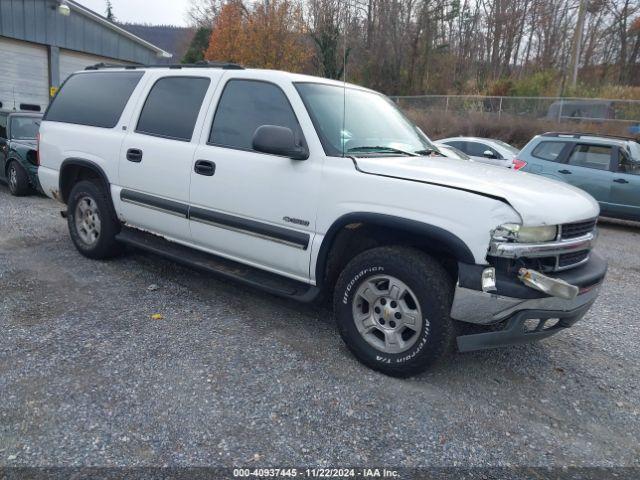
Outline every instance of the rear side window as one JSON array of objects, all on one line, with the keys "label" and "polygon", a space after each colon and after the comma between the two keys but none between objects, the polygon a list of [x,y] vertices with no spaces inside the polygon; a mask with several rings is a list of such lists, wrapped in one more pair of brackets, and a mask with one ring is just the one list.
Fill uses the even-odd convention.
[{"label": "rear side window", "polygon": [[582,167],[600,170],[609,170],[611,161],[612,147],[608,146],[594,145],[577,145],[574,149],[568,161],[569,164]]},{"label": "rear side window", "polygon": [[98,72],[89,74],[81,73],[70,76],[54,99],[45,115],[44,120],[107,128],[115,127],[133,91],[145,72]]},{"label": "rear side window", "polygon": [[250,80],[231,80],[226,85],[218,105],[209,139],[210,144],[242,149],[252,149],[254,132],[262,125],[273,125],[291,128],[298,141],[302,141],[302,132],[291,106],[283,91],[278,86],[266,82]]},{"label": "rear side window", "polygon": [[534,157],[545,160],[550,161],[557,162],[566,144],[567,143],[561,142],[555,142],[543,141],[538,144],[533,150],[531,154]]},{"label": "rear side window", "polygon": [[197,77],[165,77],[157,81],[152,88],[147,98],[139,119],[136,132],[173,139],[187,141],[191,140],[196,121],[201,108],[203,100],[210,83],[210,79]]}]

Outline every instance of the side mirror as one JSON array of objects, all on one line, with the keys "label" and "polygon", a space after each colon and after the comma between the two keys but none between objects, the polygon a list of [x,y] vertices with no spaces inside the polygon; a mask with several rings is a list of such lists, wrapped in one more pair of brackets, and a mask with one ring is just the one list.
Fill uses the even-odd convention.
[{"label": "side mirror", "polygon": [[496,155],[490,150],[486,150],[483,152],[483,156],[486,158],[495,159],[496,157]]},{"label": "side mirror", "polygon": [[304,147],[297,144],[295,140],[295,136],[292,130],[286,127],[271,125],[263,125],[256,130],[253,137],[252,144],[254,150],[265,153],[288,157],[294,160],[306,160],[309,156],[308,150]]}]

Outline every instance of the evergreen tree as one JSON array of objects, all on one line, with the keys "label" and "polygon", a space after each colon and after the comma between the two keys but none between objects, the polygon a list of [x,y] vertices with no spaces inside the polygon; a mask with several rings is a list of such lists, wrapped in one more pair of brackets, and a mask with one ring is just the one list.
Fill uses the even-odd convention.
[{"label": "evergreen tree", "polygon": [[112,4],[110,0],[106,0],[106,17],[109,21],[114,22],[116,21],[116,18],[113,12],[113,8]]},{"label": "evergreen tree", "polygon": [[205,53],[209,45],[209,41],[211,34],[211,28],[207,27],[199,27],[197,30],[191,42],[187,51],[182,59],[182,63],[195,63],[204,60]]}]

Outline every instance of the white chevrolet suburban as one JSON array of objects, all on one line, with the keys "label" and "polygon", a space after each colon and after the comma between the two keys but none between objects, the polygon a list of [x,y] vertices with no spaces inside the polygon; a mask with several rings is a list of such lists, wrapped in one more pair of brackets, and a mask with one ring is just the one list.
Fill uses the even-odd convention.
[{"label": "white chevrolet suburban", "polygon": [[39,143],[39,180],[46,194],[65,204],[71,240],[85,257],[102,259],[114,256],[126,244],[290,298],[306,301],[332,296],[339,333],[356,357],[368,366],[390,375],[405,376],[424,370],[457,343],[458,350],[467,351],[531,341],[546,337],[576,323],[594,303],[608,266],[593,250],[599,206],[590,196],[570,186],[528,174],[445,157],[385,96],[361,87],[313,77],[274,71],[245,69],[233,64],[203,64],[187,66],[118,68],[100,64],[69,77],[49,107],[41,125]]}]

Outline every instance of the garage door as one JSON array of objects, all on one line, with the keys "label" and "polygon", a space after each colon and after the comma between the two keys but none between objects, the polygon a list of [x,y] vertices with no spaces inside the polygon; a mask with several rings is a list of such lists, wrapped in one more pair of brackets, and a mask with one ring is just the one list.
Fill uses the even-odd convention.
[{"label": "garage door", "polygon": [[48,104],[49,96],[48,65],[47,47],[31,43],[0,37],[0,101],[3,105],[3,109],[13,109],[14,101],[17,109],[22,104],[39,105],[43,111]]},{"label": "garage door", "polygon": [[119,64],[123,62],[108,58],[67,50],[60,49],[60,83],[64,82],[68,76],[75,72],[83,70],[88,66],[94,65],[98,63],[102,63]]}]

